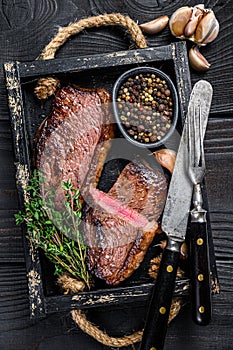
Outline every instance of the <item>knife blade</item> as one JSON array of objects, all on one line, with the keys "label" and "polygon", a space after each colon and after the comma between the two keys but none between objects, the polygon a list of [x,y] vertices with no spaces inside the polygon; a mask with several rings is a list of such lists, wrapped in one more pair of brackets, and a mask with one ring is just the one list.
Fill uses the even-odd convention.
[{"label": "knife blade", "polygon": [[[203,141],[207,125],[208,117],[212,99],[213,90],[211,84],[205,80],[201,80],[197,83],[200,88],[198,91],[200,92],[198,101],[198,105],[190,104],[188,107],[194,111],[195,125],[196,127],[193,133],[189,136],[190,140],[190,145],[196,145],[193,156],[196,163],[195,167],[197,172],[194,178],[193,196],[192,200],[193,208],[190,213],[191,214],[190,227],[190,266],[191,288],[192,312],[192,317],[195,323],[202,325],[206,325],[210,322],[212,314],[211,295],[209,250],[206,213],[208,212],[203,208],[202,189],[201,183],[205,170],[204,152]],[[187,119],[191,129],[192,121],[188,119],[191,114],[189,113]],[[191,139],[195,137],[195,141]]]},{"label": "knife blade", "polygon": [[[141,344],[139,350],[162,350],[164,346],[165,336],[166,336],[168,320],[172,299],[179,260],[180,252],[180,247],[185,239],[192,195],[193,185],[187,173],[188,151],[188,128],[187,121],[188,117],[186,117],[177,154],[174,170],[171,179],[162,219],[162,229],[167,235],[167,245],[163,253],[156,282],[153,288],[149,309],[147,316]],[[189,104],[195,104],[200,96],[200,85],[195,85],[191,93]],[[188,108],[188,116],[192,111]]]}]

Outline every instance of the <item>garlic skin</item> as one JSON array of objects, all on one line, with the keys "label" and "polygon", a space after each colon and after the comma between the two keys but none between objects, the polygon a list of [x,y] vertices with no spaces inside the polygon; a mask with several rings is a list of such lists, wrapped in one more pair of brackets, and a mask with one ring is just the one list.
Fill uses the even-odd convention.
[{"label": "garlic skin", "polygon": [[189,21],[192,15],[192,8],[187,6],[184,6],[175,11],[172,15],[169,21],[169,26],[172,34],[177,37],[184,37],[184,32],[185,28]]},{"label": "garlic skin", "polygon": [[217,36],[219,32],[219,23],[216,18],[214,12],[210,9],[205,9],[203,3],[192,7],[185,6],[180,8],[173,13],[169,21],[169,26],[172,34],[178,38],[183,39],[187,39],[192,41],[200,46],[212,42]]},{"label": "garlic skin", "polygon": [[166,149],[162,149],[157,151],[156,151],[153,153],[155,157],[159,164],[169,170],[170,173],[172,173],[174,169],[176,158],[176,153],[174,150]]},{"label": "garlic skin", "polygon": [[201,8],[197,7],[194,7],[192,13],[192,15],[189,21],[185,27],[184,32],[184,36],[186,37],[190,37],[193,35],[194,35],[196,29],[203,16],[203,12]]},{"label": "garlic skin", "polygon": [[195,43],[199,44],[204,45],[213,41],[217,36],[219,32],[219,23],[216,18],[212,10],[210,10],[202,19],[197,26],[195,33],[194,38]]},{"label": "garlic skin", "polygon": [[190,49],[189,54],[189,59],[191,67],[195,70],[199,72],[203,72],[207,71],[210,67],[210,64],[200,52],[197,46],[194,46]]},{"label": "garlic skin", "polygon": [[139,26],[145,33],[150,34],[155,34],[160,32],[167,26],[169,21],[169,17],[165,15],[166,16],[162,16],[153,20],[152,21],[141,24]]}]

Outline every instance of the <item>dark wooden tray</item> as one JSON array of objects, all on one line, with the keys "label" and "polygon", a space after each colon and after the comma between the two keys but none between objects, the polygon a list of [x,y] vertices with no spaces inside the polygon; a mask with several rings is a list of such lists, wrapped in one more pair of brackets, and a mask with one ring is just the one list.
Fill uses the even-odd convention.
[{"label": "dark wooden tray", "polygon": [[[25,198],[25,187],[31,172],[31,159],[33,152],[33,140],[37,129],[45,116],[51,109],[51,99],[47,100],[44,105],[34,96],[33,91],[38,78],[44,76],[57,76],[64,85],[72,82],[84,87],[103,87],[111,92],[113,84],[119,75],[125,71],[136,66],[144,65],[160,68],[171,77],[177,89],[179,100],[179,121],[177,129],[181,130],[185,117],[191,89],[191,82],[185,42],[178,42],[166,46],[154,48],[154,47],[114,53],[71,58],[28,62],[9,62],[4,65],[13,138],[13,143],[15,155],[16,177],[20,207],[23,211]],[[160,253],[160,249],[154,246],[150,247],[144,262],[132,277],[118,287],[110,288],[97,283],[97,289],[92,291],[65,295],[58,292],[53,274],[53,267],[31,244],[26,238],[26,232],[23,226],[25,242],[25,251],[28,279],[31,318],[36,318],[57,311],[65,311],[78,308],[86,308],[123,303],[147,302],[154,282],[147,275],[148,264],[151,257]],[[210,246],[212,288],[214,293],[218,291],[218,284],[210,224],[208,230]],[[189,296],[189,278],[184,278],[176,281],[175,296]],[[208,205],[207,199],[205,194],[205,200]]]}]

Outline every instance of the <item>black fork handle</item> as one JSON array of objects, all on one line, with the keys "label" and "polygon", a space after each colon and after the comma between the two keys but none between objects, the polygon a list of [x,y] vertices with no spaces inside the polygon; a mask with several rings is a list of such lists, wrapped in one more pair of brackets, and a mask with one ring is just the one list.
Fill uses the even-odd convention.
[{"label": "black fork handle", "polygon": [[207,222],[191,222],[190,233],[190,254],[191,276],[192,312],[192,317],[195,323],[202,325],[206,325],[210,323],[212,313],[211,300],[210,272],[209,261],[208,237],[207,230]]},{"label": "black fork handle", "polygon": [[203,202],[201,184],[194,185],[193,200],[194,207],[191,213],[190,240],[190,269],[192,297],[192,317],[195,322],[200,325],[206,325],[210,322],[212,313],[211,296],[210,272],[209,249],[206,214],[206,210],[202,208]]}]

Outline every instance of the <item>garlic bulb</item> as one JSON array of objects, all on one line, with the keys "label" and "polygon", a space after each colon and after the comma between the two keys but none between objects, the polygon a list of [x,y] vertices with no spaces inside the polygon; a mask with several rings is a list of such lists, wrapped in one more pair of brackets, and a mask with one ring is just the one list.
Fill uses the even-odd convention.
[{"label": "garlic bulb", "polygon": [[210,9],[205,9],[203,3],[192,7],[185,6],[180,8],[173,13],[169,21],[169,26],[172,34],[177,37],[183,39],[187,39],[192,41],[199,45],[205,45],[213,41],[217,36],[219,32],[219,23],[216,18],[214,12]]}]

